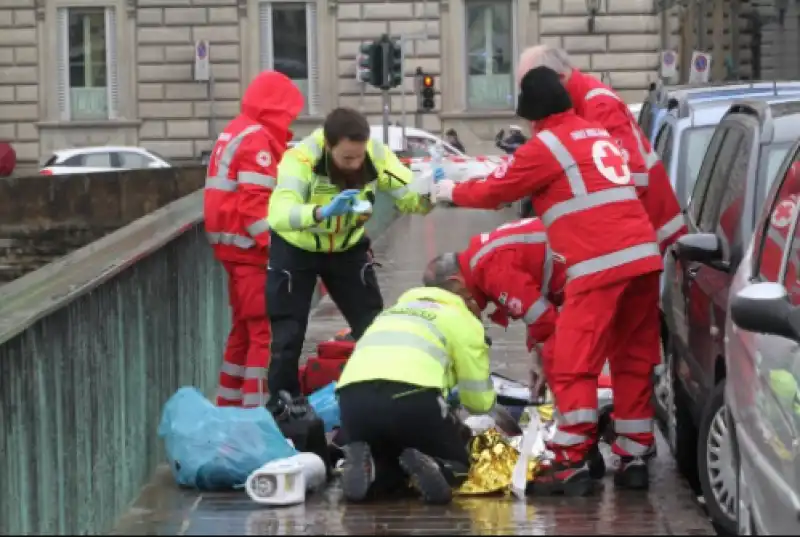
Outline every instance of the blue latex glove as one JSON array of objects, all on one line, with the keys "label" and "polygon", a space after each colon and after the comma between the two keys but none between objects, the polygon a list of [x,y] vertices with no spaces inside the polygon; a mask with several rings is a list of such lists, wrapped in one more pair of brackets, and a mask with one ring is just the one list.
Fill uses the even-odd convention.
[{"label": "blue latex glove", "polygon": [[334,216],[341,216],[351,211],[355,197],[360,191],[356,189],[348,189],[350,190],[345,190],[336,195],[330,203],[321,208],[321,216],[324,218],[328,218]]},{"label": "blue latex glove", "polygon": [[434,182],[438,182],[446,178],[445,173],[444,168],[440,167],[436,167],[438,168],[435,168],[433,174],[433,178]]}]

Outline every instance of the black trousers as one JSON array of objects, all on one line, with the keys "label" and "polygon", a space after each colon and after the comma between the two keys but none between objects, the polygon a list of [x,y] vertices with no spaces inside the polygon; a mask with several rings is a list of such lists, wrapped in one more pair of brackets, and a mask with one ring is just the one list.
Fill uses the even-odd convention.
[{"label": "black trousers", "polygon": [[319,277],[322,281],[329,294],[351,328],[353,337],[358,339],[383,309],[383,300],[369,251],[370,242],[366,237],[346,251],[334,253],[311,252],[295,247],[273,232],[271,238],[266,293],[267,310],[272,332],[271,354],[268,372],[268,390],[274,396],[281,390],[287,391],[293,396],[299,396],[301,392],[298,377],[299,362],[306,333],[312,298]]},{"label": "black trousers", "polygon": [[343,439],[342,443],[365,442],[370,446],[376,469],[375,480],[369,494],[374,497],[383,497],[407,490],[407,477],[399,464],[398,458],[405,448],[414,448],[436,460],[453,486],[459,486],[466,478],[470,463],[467,447],[471,432],[450,411],[439,390],[421,387],[403,383],[376,380],[344,386],[339,392],[339,401]]}]

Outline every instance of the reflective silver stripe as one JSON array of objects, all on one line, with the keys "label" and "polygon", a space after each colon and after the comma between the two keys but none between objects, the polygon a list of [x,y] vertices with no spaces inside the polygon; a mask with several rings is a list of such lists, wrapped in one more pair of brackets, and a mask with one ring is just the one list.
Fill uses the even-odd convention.
[{"label": "reflective silver stripe", "polygon": [[558,425],[575,425],[589,423],[597,423],[598,419],[598,413],[596,409],[585,408],[583,409],[578,409],[561,414],[560,412],[556,417]]},{"label": "reflective silver stripe", "polygon": [[219,387],[217,391],[217,397],[230,401],[242,401],[242,395],[241,390],[223,387]]},{"label": "reflective silver stripe", "polygon": [[589,440],[589,438],[583,435],[565,432],[557,429],[551,440],[551,443],[561,446],[570,446],[579,445]]},{"label": "reflective silver stripe", "polygon": [[494,391],[494,386],[490,378],[480,380],[465,380],[459,379],[458,386],[459,391],[466,392],[472,392],[479,393],[489,391]]},{"label": "reflective silver stripe", "polygon": [[523,320],[526,325],[531,325],[538,321],[541,316],[547,311],[551,304],[544,296],[540,296],[540,298],[524,313]]},{"label": "reflective silver stripe", "polygon": [[308,150],[314,160],[319,159],[322,155],[323,147],[319,145],[315,135],[312,134],[303,139],[299,145],[303,146],[304,148]]},{"label": "reflective silver stripe", "polygon": [[398,313],[388,310],[381,315],[391,316],[394,319],[399,318],[403,320],[423,326],[433,334],[445,348],[447,344],[447,340],[435,324],[430,321],[414,315],[402,313]]},{"label": "reflective silver stripe", "polygon": [[652,256],[661,257],[659,247],[654,243],[646,243],[631,247],[608,254],[583,261],[567,268],[567,275],[568,279],[572,279],[600,272],[629,263]]},{"label": "reflective silver stripe", "polygon": [[238,247],[244,249],[252,248],[256,243],[252,238],[230,233],[216,232],[208,232],[206,233],[209,243],[212,244],[229,245]]},{"label": "reflective silver stripe", "polygon": [[651,169],[655,166],[659,159],[655,152],[651,150],[649,153],[646,149],[639,126],[635,123],[631,121],[630,127],[636,141],[637,149],[645,163],[645,167],[648,172]]},{"label": "reflective silver stripe", "polygon": [[245,373],[245,367],[241,365],[238,365],[227,362],[223,362],[220,371],[230,376],[237,378],[243,378]]},{"label": "reflective silver stripe", "polygon": [[210,177],[206,179],[204,188],[208,190],[217,190],[229,192],[234,192],[237,188],[237,181],[223,177]]},{"label": "reflective silver stripe", "polygon": [[257,407],[265,405],[267,401],[267,395],[264,393],[257,392],[255,393],[247,393],[244,395],[242,405],[246,407]]},{"label": "reflective silver stripe", "polygon": [[585,95],[584,100],[589,100],[595,97],[600,96],[607,96],[615,99],[621,101],[618,95],[617,95],[612,91],[606,88],[594,88]]},{"label": "reflective silver stripe", "polygon": [[563,216],[603,205],[624,201],[638,200],[638,196],[634,187],[622,187],[620,188],[612,188],[573,198],[553,205],[542,215],[541,219],[544,224],[549,227],[554,221]]},{"label": "reflective silver stripe", "polygon": [[587,193],[586,187],[579,169],[576,162],[568,150],[552,132],[545,130],[538,133],[537,137],[550,151],[562,167],[570,185],[573,196],[585,196]]},{"label": "reflective silver stripe", "polygon": [[525,233],[509,235],[496,238],[483,245],[472,257],[469,262],[470,269],[474,269],[481,258],[490,253],[497,248],[504,246],[520,244],[537,244],[546,242],[546,233],[537,232],[539,233]]},{"label": "reflective silver stripe", "polygon": [[[388,330],[377,330],[364,336],[358,341],[357,346],[360,349],[371,347],[409,347],[420,351],[436,360],[446,369],[449,365],[450,361],[447,352],[442,348],[421,336],[412,333]],[[389,357],[389,359],[397,359],[400,357]]]},{"label": "reflective silver stripe", "polygon": [[625,420],[617,419],[614,422],[615,433],[620,434],[632,434],[653,433],[653,419],[629,419]]},{"label": "reflective silver stripe", "polygon": [[377,160],[383,160],[385,157],[385,151],[383,142],[373,138],[372,140],[373,150],[373,157]]},{"label": "reflective silver stripe", "polygon": [[248,184],[265,187],[266,188],[274,189],[276,185],[276,180],[274,177],[250,171],[243,171],[238,173],[238,181],[243,184]]},{"label": "reflective silver stripe", "polygon": [[296,205],[290,208],[288,217],[289,223],[290,228],[298,230],[303,228],[302,215],[303,206]]},{"label": "reflective silver stripe", "polygon": [[400,199],[404,197],[409,191],[409,190],[407,186],[401,186],[390,191],[390,195],[395,199]]},{"label": "reflective silver stripe", "polygon": [[634,183],[636,186],[645,187],[649,186],[649,174],[645,173],[632,173],[631,175]]},{"label": "reflective silver stripe", "polygon": [[[216,176],[207,178],[206,183],[207,189],[210,183],[218,181],[231,181],[230,177],[230,167],[236,152],[244,139],[249,135],[262,129],[261,125],[251,125],[232,138],[225,146],[219,159]],[[233,191],[235,187],[233,189],[227,188],[219,188],[220,190]]]},{"label": "reflective silver stripe", "polygon": [[298,194],[304,202],[307,201],[310,188],[310,186],[308,182],[296,176],[281,176],[278,177],[278,188],[284,189],[292,191]]},{"label": "reflective silver stripe", "polygon": [[617,436],[614,443],[624,452],[629,454],[632,456],[642,456],[651,451],[652,447],[643,445],[624,436]]},{"label": "reflective silver stripe", "polygon": [[657,231],[657,241],[660,243],[669,238],[681,229],[685,224],[684,213],[680,213],[660,227]]},{"label": "reflective silver stripe", "polygon": [[263,367],[247,367],[245,370],[245,379],[266,379],[267,373],[267,368]]},{"label": "reflective silver stripe", "polygon": [[254,237],[269,231],[270,228],[266,219],[262,219],[255,222],[246,227],[247,232]]}]

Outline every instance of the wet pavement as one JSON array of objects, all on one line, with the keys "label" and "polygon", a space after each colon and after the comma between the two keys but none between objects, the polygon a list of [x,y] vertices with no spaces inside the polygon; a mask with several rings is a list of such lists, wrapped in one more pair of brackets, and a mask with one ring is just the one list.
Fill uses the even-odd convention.
[{"label": "wet pavement", "polygon": [[[261,507],[251,502],[244,492],[206,493],[178,489],[165,465],[159,470],[130,511],[121,518],[114,533],[130,535],[301,535],[338,534],[383,535],[481,534],[560,535],[612,534],[617,535],[713,535],[714,531],[685,481],[679,475],[663,439],[659,438],[659,455],[653,463],[651,489],[646,493],[615,490],[609,476],[596,496],[577,499],[529,499],[525,502],[499,496],[460,497],[447,507],[425,506],[415,501],[353,505],[346,504],[336,481],[323,493],[309,497],[304,505],[282,508]],[[381,263],[379,279],[388,305],[406,289],[419,285],[426,260],[443,251],[463,248],[472,234],[488,231],[516,217],[511,210],[491,212],[456,209],[438,209],[427,217],[408,217],[398,220],[373,246],[377,262]],[[489,331],[493,339],[493,370],[524,381],[528,369],[523,326],[512,324],[508,331],[493,326]],[[312,315],[305,354],[346,325],[333,304],[326,297]]]}]

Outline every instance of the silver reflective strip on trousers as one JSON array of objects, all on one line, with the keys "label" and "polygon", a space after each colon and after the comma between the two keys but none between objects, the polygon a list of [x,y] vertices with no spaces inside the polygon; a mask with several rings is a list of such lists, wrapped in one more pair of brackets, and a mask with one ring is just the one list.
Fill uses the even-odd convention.
[{"label": "silver reflective strip on trousers", "polygon": [[271,176],[250,171],[238,172],[238,182],[242,184],[248,184],[274,189],[276,185],[276,179]]},{"label": "silver reflective strip on trousers", "polygon": [[631,175],[635,185],[641,187],[647,187],[649,184],[649,174],[645,173],[632,173]]},{"label": "silver reflective strip on trousers", "polygon": [[302,205],[296,205],[291,207],[289,211],[289,215],[288,219],[290,228],[297,230],[303,229],[302,215],[303,207]]},{"label": "silver reflective strip on trousers", "polygon": [[583,261],[567,268],[567,276],[568,280],[600,272],[617,267],[642,259],[655,255],[660,258],[660,250],[657,244],[651,243],[645,243],[601,256]]},{"label": "silver reflective strip on trousers", "polygon": [[556,136],[551,132],[546,130],[538,133],[537,137],[550,151],[559,163],[569,182],[573,197],[585,196],[587,192],[581,173],[576,162],[568,150]]},{"label": "silver reflective strip on trousers", "polygon": [[287,176],[279,176],[278,181],[278,186],[282,189],[289,190],[296,193],[305,202],[307,201],[310,189],[309,183],[296,176]]},{"label": "silver reflective strip on trousers", "polygon": [[217,172],[215,176],[206,178],[206,188],[215,188],[220,190],[233,191],[235,187],[231,190],[229,187],[221,188],[211,185],[224,185],[226,181],[231,181],[230,177],[230,167],[236,152],[244,139],[249,135],[262,129],[261,125],[251,125],[243,130],[229,141],[224,148],[218,162]]},{"label": "silver reflective strip on trousers", "polygon": [[556,414],[556,421],[558,425],[566,426],[577,425],[586,423],[591,424],[597,423],[598,419],[598,413],[596,409],[586,408],[578,409],[561,414],[561,413]]},{"label": "silver reflective strip on trousers", "polygon": [[616,419],[614,422],[615,433],[620,434],[645,434],[653,432],[653,419]]},{"label": "silver reflective strip on trousers", "polygon": [[253,247],[256,243],[252,238],[230,233],[216,232],[206,232],[207,238],[210,244],[215,245],[217,244],[222,245],[236,246],[242,249],[248,249]]},{"label": "silver reflective strip on trousers", "polygon": [[217,397],[229,401],[233,402],[237,402],[242,400],[242,394],[241,390],[223,387],[219,387],[217,391]]},{"label": "silver reflective strip on trousers", "polygon": [[230,376],[237,378],[243,378],[245,373],[245,367],[242,365],[233,364],[228,362],[223,362],[220,371]]},{"label": "silver reflective strip on trousers", "polygon": [[504,246],[522,244],[540,244],[546,242],[546,233],[539,232],[537,233],[527,233],[508,235],[494,239],[483,245],[471,258],[469,262],[470,269],[474,269],[482,258],[498,248]]},{"label": "silver reflective strip on trousers", "polygon": [[608,204],[624,201],[638,200],[638,196],[634,187],[620,187],[600,191],[573,198],[553,205],[541,216],[542,223],[549,227],[554,221],[563,216],[573,213]]},{"label": "silver reflective strip on trousers", "polygon": [[270,228],[266,219],[262,219],[255,222],[251,224],[246,227],[247,232],[253,237],[255,237],[264,233],[268,232]]},{"label": "silver reflective strip on trousers", "polygon": [[[412,333],[406,332],[387,330],[379,330],[370,333],[364,336],[359,340],[357,345],[359,349],[374,347],[409,347],[420,351],[436,360],[447,370],[450,362],[447,351],[421,336]],[[399,357],[391,357],[396,359]]]},{"label": "silver reflective strip on trousers", "polygon": [[614,442],[622,451],[636,457],[644,456],[653,449],[652,446],[647,446],[639,443],[624,436],[617,436]]},{"label": "silver reflective strip on trousers", "polygon": [[258,407],[263,406],[267,403],[268,395],[264,392],[257,392],[253,393],[246,393],[243,398],[242,403],[242,407]]},{"label": "silver reflective strip on trousers", "polygon": [[551,443],[561,446],[572,446],[579,445],[588,441],[588,437],[584,435],[565,432],[557,429],[551,440]]},{"label": "silver reflective strip on trousers", "polygon": [[658,242],[660,243],[672,236],[682,228],[685,224],[684,213],[679,213],[658,229],[656,233]]}]

